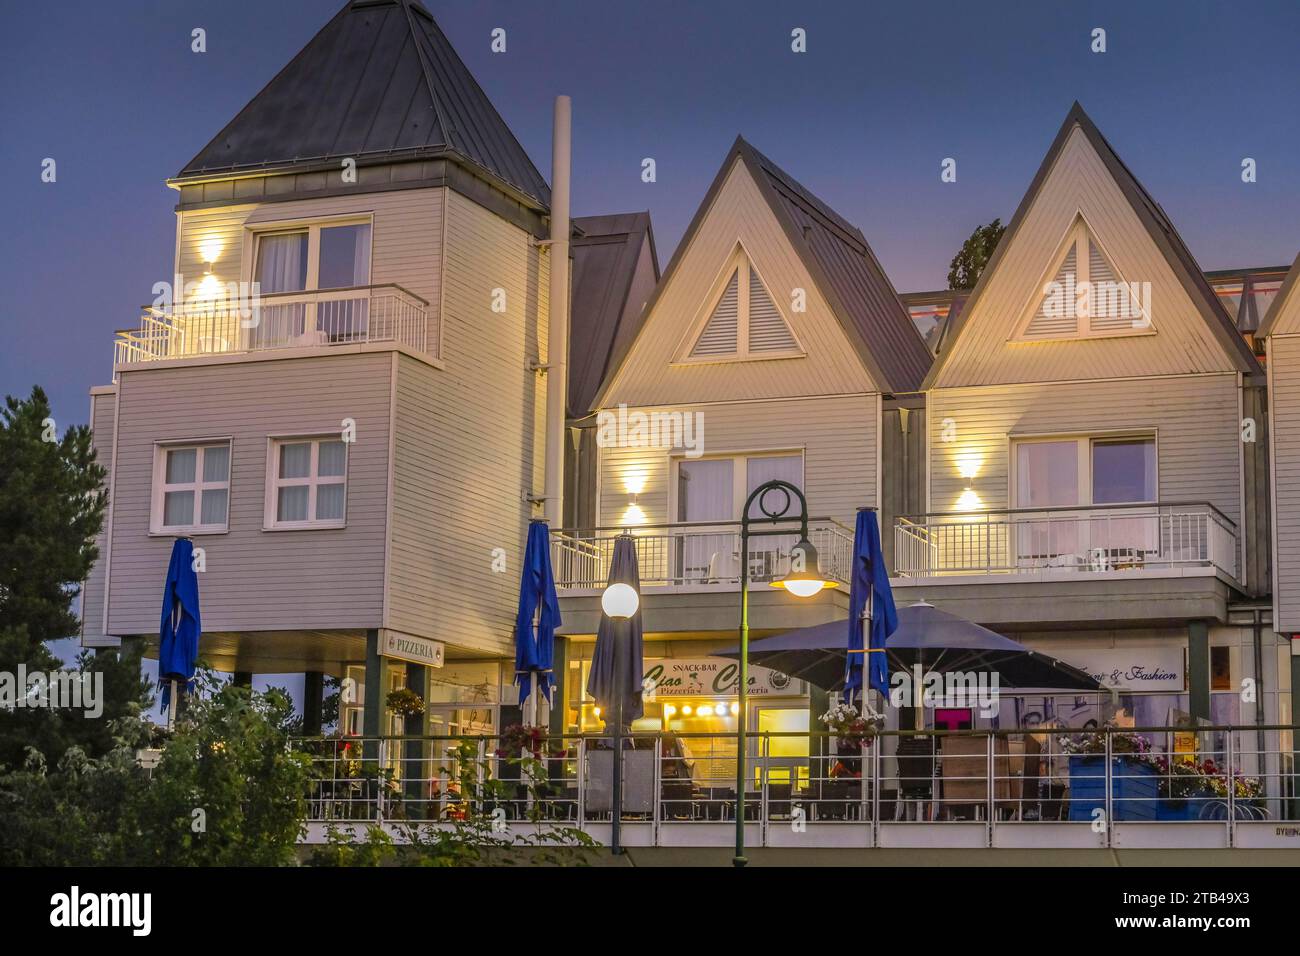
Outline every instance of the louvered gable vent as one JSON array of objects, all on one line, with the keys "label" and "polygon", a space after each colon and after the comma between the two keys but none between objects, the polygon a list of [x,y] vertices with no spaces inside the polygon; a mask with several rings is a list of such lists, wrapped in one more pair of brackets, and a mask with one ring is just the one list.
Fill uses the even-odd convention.
[{"label": "louvered gable vent", "polygon": [[692,357],[702,357],[728,355],[734,355],[738,348],[738,330],[739,298],[738,291],[739,271],[735,270],[732,274],[724,293],[714,309],[692,352]]},{"label": "louvered gable vent", "polygon": [[689,353],[690,359],[731,358],[771,355],[799,355],[800,347],[792,331],[777,307],[771,294],[753,268],[744,252],[737,248],[730,277]]}]

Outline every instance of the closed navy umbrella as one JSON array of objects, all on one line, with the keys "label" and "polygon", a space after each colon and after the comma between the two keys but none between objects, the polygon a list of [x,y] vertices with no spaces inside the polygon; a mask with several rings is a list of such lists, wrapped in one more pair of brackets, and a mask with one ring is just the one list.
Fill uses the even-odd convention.
[{"label": "closed navy umbrella", "polygon": [[553,683],[554,634],[561,623],[561,618],[549,553],[549,529],[545,521],[535,520],[530,525],[524,556],[515,632],[516,654],[515,679],[520,689],[520,707],[524,705],[536,688],[550,702]]},{"label": "closed navy umbrella", "polygon": [[[598,629],[587,687],[588,694],[595,699],[606,715],[621,715],[621,723],[624,727],[643,715],[642,683],[643,677],[643,626],[640,606],[630,618],[615,620],[602,613]],[[607,584],[626,584],[640,594],[639,571],[634,538],[628,534],[622,534],[615,541]]]},{"label": "closed navy umbrella", "polygon": [[889,670],[886,650],[888,637],[898,628],[898,617],[881,545],[878,522],[874,510],[863,508],[857,513],[850,587],[847,652],[845,664],[844,685],[849,703],[863,689],[865,668],[867,686],[888,698],[889,690]]},{"label": "closed navy umbrella", "polygon": [[168,711],[177,684],[182,693],[189,693],[194,676],[201,632],[198,581],[193,565],[193,544],[189,539],[181,538],[174,542],[164,589],[160,629],[159,678],[162,685],[162,710]]}]

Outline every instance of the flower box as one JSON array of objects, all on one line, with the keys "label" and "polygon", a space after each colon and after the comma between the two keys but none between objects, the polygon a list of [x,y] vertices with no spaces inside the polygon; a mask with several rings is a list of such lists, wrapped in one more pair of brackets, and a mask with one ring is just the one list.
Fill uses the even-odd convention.
[{"label": "flower box", "polygon": [[[1148,761],[1124,755],[1111,757],[1112,807],[1115,821],[1143,821],[1157,819],[1158,778],[1156,768]],[[1092,754],[1077,754],[1069,756],[1070,801],[1069,820],[1091,822],[1096,809],[1105,807],[1105,756]]]}]

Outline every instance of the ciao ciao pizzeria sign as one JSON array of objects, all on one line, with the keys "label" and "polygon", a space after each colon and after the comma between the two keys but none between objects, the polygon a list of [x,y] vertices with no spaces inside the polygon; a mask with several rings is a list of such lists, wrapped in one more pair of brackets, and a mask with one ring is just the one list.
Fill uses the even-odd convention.
[{"label": "ciao ciao pizzeria sign", "polygon": [[[673,659],[649,662],[644,672],[643,687],[652,688],[646,692],[647,698],[670,698],[725,695],[736,695],[738,686],[739,662],[724,658],[701,658],[697,659]],[[748,671],[748,694],[754,696],[798,695],[805,692],[804,682],[790,677],[782,672],[751,664]]]}]

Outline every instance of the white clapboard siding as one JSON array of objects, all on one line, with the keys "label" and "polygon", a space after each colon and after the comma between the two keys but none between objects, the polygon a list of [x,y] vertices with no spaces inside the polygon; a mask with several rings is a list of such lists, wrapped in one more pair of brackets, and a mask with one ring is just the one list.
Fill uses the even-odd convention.
[{"label": "white clapboard siding", "polygon": [[[851,525],[858,507],[876,504],[877,427],[878,395],[870,395],[693,406],[628,409],[628,413],[670,412],[702,416],[704,456],[785,451],[804,451],[804,487],[811,515],[832,517]],[[627,447],[612,446],[600,448],[600,504],[598,520],[602,526],[624,523],[631,503],[629,486],[642,488],[635,498],[647,524],[675,521],[669,510],[672,450],[663,444],[655,446]]]},{"label": "white clapboard siding", "polygon": [[986,509],[1011,507],[1008,454],[1012,436],[1084,435],[1121,430],[1152,430],[1157,436],[1159,498],[1164,501],[1211,502],[1236,523],[1240,521],[1240,437],[1236,375],[1229,374],[1179,377],[935,390],[928,393],[930,512],[953,511],[968,485],[961,468],[974,463],[977,472],[971,484]]},{"label": "white clapboard siding", "polygon": [[[453,192],[448,199],[448,243],[445,282],[444,370],[435,370],[407,356],[398,360],[393,518],[387,626],[462,647],[503,654],[509,650],[527,522],[534,512],[524,495],[542,492],[546,378],[528,370],[528,361],[545,356],[549,256],[532,244],[527,233]],[[505,312],[492,311],[498,288],[505,294]],[[504,572],[496,559],[499,548],[505,557]]]},{"label": "white clapboard siding", "polygon": [[[81,598],[81,638],[88,647],[104,642],[104,594],[109,514],[106,509],[104,527],[94,540],[99,555],[84,585]],[[113,445],[115,422],[116,394],[106,391],[98,391],[91,398],[91,415],[92,443],[97,461],[107,472],[104,487],[107,492],[113,471]]]},{"label": "white clapboard siding", "polygon": [[1274,621],[1274,630],[1284,633],[1300,632],[1300,335],[1275,335],[1269,341],[1269,373],[1271,381],[1270,411],[1273,431],[1274,519],[1276,558],[1274,577],[1278,620]]},{"label": "white clapboard siding", "polygon": [[211,241],[220,249],[211,271],[222,284],[252,280],[252,263],[242,261],[246,251],[251,256],[250,227],[324,217],[369,214],[372,218],[371,284],[397,284],[429,302],[427,335],[436,342],[443,219],[447,188],[428,188],[210,208],[182,211],[179,221],[179,268],[186,284],[201,279],[209,266],[203,261],[203,251]]},{"label": "white clapboard siding", "polygon": [[[206,552],[206,569],[199,581],[205,632],[369,628],[380,627],[383,592],[392,355],[381,351],[323,356],[135,370],[120,372],[117,458],[115,464],[108,634],[157,634],[162,588],[173,538],[149,535],[154,442],[227,437],[232,439],[228,533],[193,537]],[[268,435],[339,434],[345,418],[356,422],[356,441],[348,446],[346,527],[341,529],[263,532]]]}]

